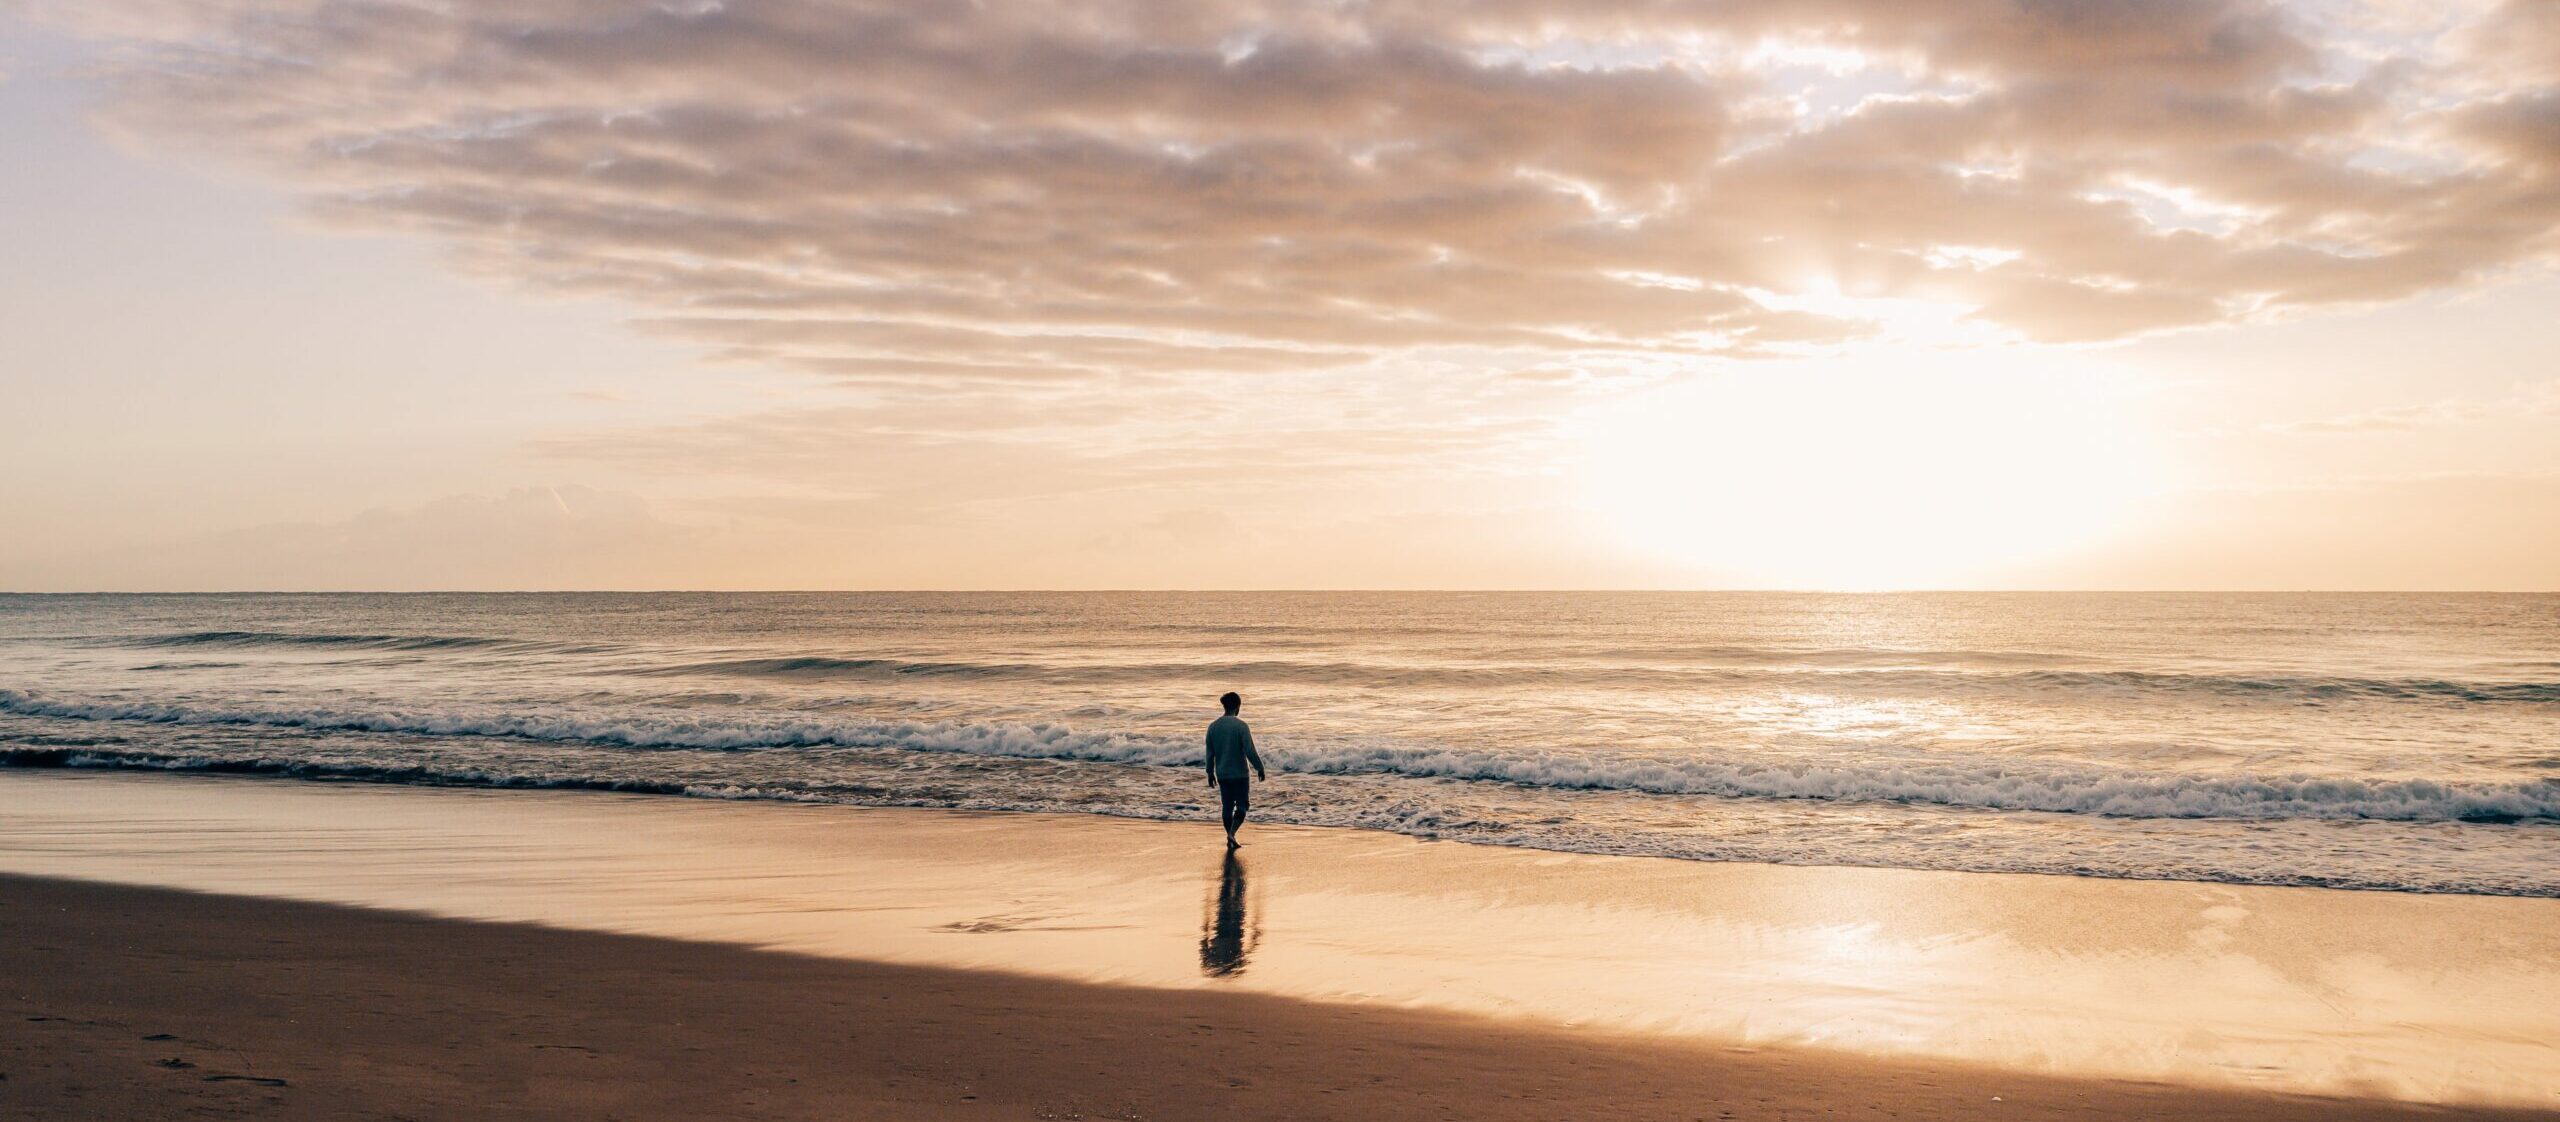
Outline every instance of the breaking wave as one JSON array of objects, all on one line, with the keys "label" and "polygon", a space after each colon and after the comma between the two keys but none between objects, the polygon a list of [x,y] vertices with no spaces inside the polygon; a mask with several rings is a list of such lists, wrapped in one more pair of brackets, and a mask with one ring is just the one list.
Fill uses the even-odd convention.
[{"label": "breaking wave", "polygon": [[[2056,656],[2015,651],[1704,645],[1614,651],[1581,649],[1518,662],[1464,658],[1443,661],[1269,658],[1244,661],[992,661],[827,654],[765,654],[586,666],[585,673],[803,682],[943,679],[1077,683],[1149,682],[1188,677],[1399,688],[1569,685],[1652,690],[1767,684],[1868,696],[2119,696],[2279,705],[2317,705],[2369,702],[2560,706],[2560,681],[2283,674],[2227,674],[2123,668],[2073,668]],[[633,653],[615,645],[468,635],[210,630],[111,638],[113,645],[165,649],[271,648],[401,652],[483,651],[522,654]]]},{"label": "breaking wave", "polygon": [[[1610,756],[1525,751],[1499,752],[1428,745],[1301,742],[1276,761],[1280,770],[1304,774],[1393,776],[1503,783],[1526,787],[1738,798],[1894,803],[2156,819],[2300,819],[2491,823],[2560,822],[2560,778],[2509,782],[2455,782],[2304,775],[2177,774],[1995,758],[1882,758],[1851,764],[1686,756]],[[742,714],[715,717],[304,708],[209,707],[175,703],[60,699],[0,688],[0,712],[65,720],[269,728],[432,737],[481,737],[633,749],[753,751],[862,748],[1164,767],[1196,767],[1199,757],[1194,740],[1048,724],[828,719]]]}]

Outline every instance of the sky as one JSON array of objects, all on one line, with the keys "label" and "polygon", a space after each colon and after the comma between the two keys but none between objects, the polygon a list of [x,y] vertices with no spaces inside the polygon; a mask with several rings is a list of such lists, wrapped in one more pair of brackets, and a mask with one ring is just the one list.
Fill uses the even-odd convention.
[{"label": "sky", "polygon": [[1013,588],[1815,588],[2560,589],[2560,6],[2544,0],[1789,0],[927,3],[537,0],[0,0],[0,589]]}]

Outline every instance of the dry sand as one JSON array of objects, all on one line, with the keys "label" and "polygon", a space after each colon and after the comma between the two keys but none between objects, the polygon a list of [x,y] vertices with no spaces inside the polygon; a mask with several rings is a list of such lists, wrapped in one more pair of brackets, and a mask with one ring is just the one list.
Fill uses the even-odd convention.
[{"label": "dry sand", "polygon": [[1154,990],[842,960],[645,937],[435,919],[387,911],[20,877],[0,877],[0,971],[9,1008],[0,1035],[0,1117],[47,1120],[224,1117],[363,1119],[1778,1119],[2240,1119],[2536,1117],[2532,1115],[2022,1075],[1957,1064],[1890,1061],[1800,1050],[1731,1050],[1614,1033],[1536,1029],[1453,1014],[1322,1004],[1243,992]]}]

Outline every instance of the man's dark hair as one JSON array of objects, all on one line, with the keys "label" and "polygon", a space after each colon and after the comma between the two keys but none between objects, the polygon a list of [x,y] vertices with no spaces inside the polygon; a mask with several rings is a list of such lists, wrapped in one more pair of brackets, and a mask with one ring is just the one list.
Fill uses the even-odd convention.
[{"label": "man's dark hair", "polygon": [[1240,695],[1234,692],[1228,692],[1221,696],[1220,701],[1225,711],[1229,714],[1237,713],[1240,709],[1241,703]]}]

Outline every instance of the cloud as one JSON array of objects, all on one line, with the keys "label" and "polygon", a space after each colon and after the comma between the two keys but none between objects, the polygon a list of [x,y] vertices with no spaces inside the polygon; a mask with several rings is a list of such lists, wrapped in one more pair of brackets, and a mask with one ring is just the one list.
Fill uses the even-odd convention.
[{"label": "cloud", "polygon": [[[618,304],[640,331],[804,382],[758,384],[754,413],[546,435],[532,449],[569,468],[649,481],[680,517],[756,523],[783,583],[1161,582],[1140,564],[1200,511],[1267,533],[1273,548],[1223,560],[1220,580],[1319,583],[1352,539],[1371,578],[1531,549],[1529,510],[1559,469],[1567,404],[1737,359],[2012,339],[2081,344],[2403,299],[2547,266],[2560,254],[2560,36],[2547,3],[2209,0],[1367,0],[1319,5],[1210,0],[978,5],[806,0],[631,4],[599,0],[0,0],[103,45],[101,123],[139,147],[207,153],[288,188],[324,223],[422,236],[474,276]],[[283,534],[322,560],[368,550],[412,585],[498,572],[544,584],[547,558],[649,556],[679,574],[723,540],[642,510],[504,530],[546,546],[510,561],[455,546],[519,500],[359,518],[345,542]],[[2378,431],[2471,419],[2460,403],[2302,421],[2293,431]],[[1477,537],[1426,518],[1453,509],[1482,516]]]},{"label": "cloud", "polygon": [[668,587],[699,580],[722,551],[712,531],[664,520],[636,495],[572,486],[528,486],[497,495],[452,495],[417,505],[370,508],[342,521],[256,526],[136,550],[25,564],[11,578],[18,586],[61,589],[430,590]]},{"label": "cloud", "polygon": [[2507,160],[2544,176],[2560,176],[2560,89],[2546,89],[2497,99],[2470,107],[2460,115],[2466,132]]},{"label": "cloud", "polygon": [[2560,380],[2522,387],[2498,399],[2452,398],[2419,404],[2381,408],[2341,416],[2310,419],[2265,426],[2262,431],[2296,434],[2341,434],[2414,431],[2426,428],[2501,420],[2560,416]]},{"label": "cloud", "polygon": [[[1176,393],[1159,397],[1153,415],[1136,417],[1109,395],[1088,393],[1040,397],[989,393],[969,395],[920,394],[856,406],[784,409],[695,423],[552,438],[538,450],[564,460],[691,480],[725,477],[747,483],[782,483],[832,496],[911,498],[928,491],[935,506],[998,506],[1117,494],[1244,496],[1373,490],[1380,478],[1441,479],[1522,472],[1523,446],[1542,437],[1544,426],[1460,407],[1439,414],[1383,410],[1367,416],[1319,415]],[[766,508],[785,517],[799,509],[831,521],[846,513],[833,504],[784,501]],[[1111,423],[1111,439],[1094,440],[1093,429]],[[1348,393],[1335,389],[1319,397],[1336,405]],[[866,517],[899,517],[888,510],[869,510]]]},{"label": "cloud", "polygon": [[2488,17],[2473,25],[2465,36],[2477,57],[2497,68],[2496,77],[2512,82],[2546,85],[2560,81],[2560,11],[2544,0],[2504,0]]},{"label": "cloud", "polygon": [[[2517,1],[2467,28],[2476,58],[2545,84],[2472,89],[2421,42],[2379,59],[2355,21],[2248,0],[1750,0],[1541,4],[1501,0],[1310,5],[1137,0],[1075,5],[921,5],[825,0],[629,5],[583,0],[463,0],[442,4],[208,2],[38,6],[34,12],[122,46],[111,118],[138,139],[203,144],[290,182],[332,221],[427,233],[470,268],[521,283],[608,296],[647,310],[646,327],[756,361],[870,385],[1284,375],[1448,348],[1494,349],[1559,366],[1601,355],[1744,355],[1802,350],[1874,335],[1875,323],[1763,298],[1811,293],[1945,303],[2002,332],[2043,340],[2096,341],[2323,305],[2394,300],[2549,257],[2556,223],[2547,6]],[[1768,59],[1816,47],[1848,61],[1817,77]]]}]

